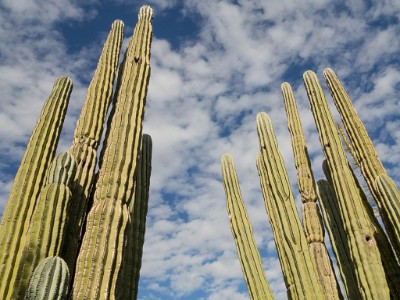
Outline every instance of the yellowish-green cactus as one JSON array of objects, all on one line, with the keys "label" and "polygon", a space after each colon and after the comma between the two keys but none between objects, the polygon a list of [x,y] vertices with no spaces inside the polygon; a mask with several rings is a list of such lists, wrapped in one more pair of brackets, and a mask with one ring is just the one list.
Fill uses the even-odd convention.
[{"label": "yellowish-green cactus", "polygon": [[[341,116],[342,121],[348,134],[352,144],[352,148],[359,166],[364,177],[378,206],[384,224],[392,245],[396,252],[398,257],[400,257],[400,226],[399,215],[400,217],[400,198],[393,198],[382,197],[375,187],[375,181],[378,176],[387,173],[380,160],[366,129],[355,110],[349,97],[336,75],[330,68],[324,69],[324,75],[330,90],[336,106]],[[400,194],[399,192],[395,194],[391,194],[392,197]]]},{"label": "yellowish-green cactus", "polygon": [[123,22],[117,19],[112,25],[110,32],[104,46],[94,75],[88,89],[86,99],[76,126],[73,143],[69,151],[77,160],[78,166],[73,187],[72,187],[74,199],[70,208],[68,229],[66,237],[67,241],[62,252],[62,256],[66,261],[72,274],[79,248],[80,234],[87,209],[89,192],[93,182],[94,174],[97,161],[96,151],[99,145],[103,130],[106,116],[112,97],[113,86],[116,75],[120,50],[123,38]]},{"label": "yellowish-green cactus", "polygon": [[115,94],[115,100],[100,160],[100,169],[93,197],[93,206],[88,214],[86,230],[79,255],[77,261],[72,294],[72,298],[81,299],[113,298],[119,272],[121,272],[122,256],[125,240],[124,235],[129,217],[129,202],[134,192],[126,187],[134,185],[129,181],[134,181],[142,133],[142,123],[144,115],[144,109],[150,72],[150,47],[152,36],[152,11],[150,7],[144,5],[139,11],[139,19],[125,54],[122,64]]},{"label": "yellowish-green cactus", "polygon": [[222,172],[222,177],[225,189],[227,209],[232,233],[233,234],[241,266],[249,292],[250,298],[254,300],[259,299],[274,299],[266,278],[260,257],[253,234],[252,226],[242,199],[238,180],[235,168],[234,169],[233,159],[230,154],[225,154],[222,158],[221,166]]},{"label": "yellowish-green cactus", "polygon": [[316,202],[317,199],[314,179],[308,154],[306,142],[303,132],[301,123],[295,100],[291,86],[287,83],[283,83],[281,86],[288,123],[288,127],[291,137],[297,175],[298,188],[301,196],[302,203],[302,210],[303,224],[306,237],[309,244],[311,255],[317,269],[319,278],[322,284],[324,291],[325,299],[341,299],[342,297],[333,269],[331,261],[324,242],[324,231],[321,217]]},{"label": "yellowish-green cactus", "polygon": [[312,111],[317,127],[321,144],[331,172],[333,184],[348,241],[350,252],[350,257],[353,265],[356,270],[357,284],[363,299],[389,299],[389,290],[381,260],[381,256],[374,235],[374,231],[370,223],[368,214],[362,209],[363,202],[353,176],[350,170],[346,155],[323,92],[316,75],[311,71],[306,71],[303,76]]},{"label": "yellowish-green cactus", "polygon": [[280,154],[270,118],[266,113],[259,113],[257,116],[257,128],[260,144],[260,153],[257,158],[257,166],[260,178],[266,208],[274,235],[275,244],[276,244],[288,294],[289,299],[323,299],[324,295],[322,286],[319,280],[316,268],[312,260],[306,237],[302,228],[297,212],[288,177],[281,154]]},{"label": "yellowish-green cactus", "polygon": [[11,271],[8,275],[10,289],[6,298],[17,299],[21,299],[25,294],[31,274],[40,261],[46,257],[59,255],[64,240],[68,209],[71,201],[72,195],[69,188],[75,175],[76,163],[73,157],[69,154],[64,152],[58,155],[54,160],[49,169],[47,177],[47,182],[40,192],[32,218],[30,221],[28,232],[24,236],[13,267]]},{"label": "yellowish-green cactus", "polygon": [[41,189],[45,182],[45,174],[54,156],[72,89],[72,80],[66,77],[61,77],[56,82],[50,95],[43,108],[39,119],[29,141],[13,184],[0,227],[0,295],[5,295],[10,283],[8,276],[14,267],[17,254],[24,236],[29,228],[29,221],[31,218]]},{"label": "yellowish-green cactus", "polygon": [[150,135],[143,133],[142,144],[137,169],[137,173],[135,177],[134,186],[127,188],[129,189],[133,188],[133,196],[129,204],[130,217],[126,229],[126,245],[124,249],[124,262],[118,278],[117,298],[122,299],[136,299],[137,297],[140,272],[143,250],[146,221],[148,206],[151,170],[152,150],[152,141]]}]

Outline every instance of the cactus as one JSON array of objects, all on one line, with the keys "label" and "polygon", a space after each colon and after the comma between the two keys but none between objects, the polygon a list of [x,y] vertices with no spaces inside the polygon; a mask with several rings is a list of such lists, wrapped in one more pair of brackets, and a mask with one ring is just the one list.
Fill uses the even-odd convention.
[{"label": "cactus", "polygon": [[124,234],[129,216],[129,201],[132,196],[132,191],[126,188],[133,185],[130,181],[134,180],[140,143],[145,102],[150,72],[150,48],[152,33],[152,11],[150,7],[144,5],[139,11],[139,19],[125,54],[120,73],[115,94],[115,103],[111,114],[112,118],[108,127],[103,149],[100,160],[100,169],[93,197],[93,206],[88,215],[86,230],[79,255],[77,261],[72,293],[73,298],[95,299],[99,297],[114,297],[116,283],[121,267],[124,242]]},{"label": "cactus", "polygon": [[384,270],[381,263],[381,258],[373,232],[368,220],[369,216],[362,209],[363,203],[349,166],[347,159],[331,114],[321,87],[315,74],[311,71],[306,71],[303,76],[312,111],[317,127],[321,144],[329,166],[332,173],[332,181],[342,217],[345,230],[348,240],[352,263],[356,269],[357,280],[358,288],[360,289],[362,298],[376,298],[389,299],[389,289],[386,280]]},{"label": "cactus", "polygon": [[72,91],[72,81],[67,77],[60,77],[55,83],[52,91],[43,108],[39,119],[29,141],[13,184],[0,227],[0,295],[5,295],[10,283],[8,277],[14,267],[18,251],[21,246],[22,237],[26,234],[40,191],[45,181],[45,174],[54,156],[71,91]]},{"label": "cactus", "polygon": [[88,89],[86,99],[75,129],[73,143],[68,152],[76,158],[78,165],[74,185],[72,188],[74,199],[70,208],[68,230],[66,237],[67,240],[62,251],[62,256],[66,261],[72,274],[73,273],[75,261],[79,248],[80,234],[86,213],[90,189],[92,185],[97,161],[97,156],[96,152],[100,143],[106,116],[112,97],[112,91],[117,69],[119,55],[123,37],[123,29],[124,25],[122,21],[116,19],[113,23],[109,34],[102,51],[97,68]]},{"label": "cactus", "polygon": [[274,235],[275,245],[276,243],[282,269],[284,276],[289,298],[294,299],[320,299],[324,297],[322,285],[321,286],[315,266],[312,261],[306,237],[301,226],[287,174],[282,157],[279,152],[276,139],[270,119],[266,113],[259,113],[257,116],[257,128],[260,144],[260,154],[257,158],[257,166],[260,178],[266,208]]},{"label": "cactus", "polygon": [[24,300],[65,300],[68,294],[69,272],[68,267],[65,261],[59,257],[49,257],[42,260],[36,268],[33,274]]},{"label": "cactus", "polygon": [[76,166],[74,158],[67,153],[60,153],[54,160],[50,167],[47,177],[47,183],[42,189],[37,201],[37,205],[29,225],[29,229],[22,242],[12,271],[8,275],[10,288],[8,292],[11,298],[21,299],[25,294],[30,275],[39,262],[46,257],[51,256],[59,255],[65,234],[65,224],[67,220],[67,213],[72,196],[69,188],[75,174]]},{"label": "cactus", "polygon": [[252,226],[247,214],[241,195],[240,189],[237,176],[231,155],[225,154],[222,158],[221,166],[227,204],[227,209],[232,231],[235,241],[241,266],[246,282],[251,299],[274,299],[265,275],[260,257],[253,234]]},{"label": "cactus", "polygon": [[307,147],[300,119],[291,86],[287,83],[283,83],[281,86],[288,122],[288,126],[291,137],[297,175],[298,187],[301,197],[303,203],[302,206],[303,224],[305,233],[313,261],[317,269],[319,278],[324,290],[325,299],[343,299],[333,270],[331,261],[324,243],[324,231],[320,213],[317,206],[316,201],[317,200],[314,179],[308,155]]},{"label": "cactus", "polygon": [[[138,286],[143,249],[149,194],[151,169],[152,149],[152,141],[150,135],[143,134],[142,141],[142,145],[139,158],[136,177],[134,184],[133,197],[129,204],[130,217],[126,229],[126,245],[124,251],[124,260],[123,269],[118,278],[118,286],[117,290],[119,299],[137,299]],[[133,186],[127,188],[132,190]]]},{"label": "cactus", "polygon": [[[383,166],[363,124],[356,112],[349,97],[335,74],[330,68],[324,69],[324,75],[330,90],[336,106],[341,116],[342,121],[348,134],[353,147],[352,148],[361,171],[374,198],[377,204],[384,224],[392,245],[396,252],[398,257],[400,257],[400,242],[399,238],[400,232],[400,224],[398,216],[400,215],[400,198],[392,198],[381,197],[375,186],[375,181],[378,176],[383,174],[387,174]],[[399,195],[400,191],[395,194],[391,196]]]}]

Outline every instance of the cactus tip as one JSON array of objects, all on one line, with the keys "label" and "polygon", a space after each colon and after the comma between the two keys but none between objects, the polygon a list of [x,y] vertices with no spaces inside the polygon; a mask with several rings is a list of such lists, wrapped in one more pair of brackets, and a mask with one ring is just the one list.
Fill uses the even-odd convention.
[{"label": "cactus tip", "polygon": [[123,27],[124,25],[123,21],[119,19],[116,19],[112,24],[112,28],[119,27]]},{"label": "cactus tip", "polygon": [[151,7],[147,5],[145,5],[140,8],[139,14],[138,16],[139,20],[143,20],[152,21],[153,15],[153,11]]}]

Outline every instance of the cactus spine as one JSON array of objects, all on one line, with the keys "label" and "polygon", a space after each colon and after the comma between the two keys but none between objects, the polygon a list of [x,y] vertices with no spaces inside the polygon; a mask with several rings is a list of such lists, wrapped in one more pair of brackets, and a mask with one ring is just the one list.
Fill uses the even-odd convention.
[{"label": "cactus spine", "polygon": [[70,269],[73,274],[76,257],[79,249],[80,234],[87,209],[90,188],[92,186],[97,158],[96,152],[100,143],[106,116],[112,97],[112,91],[117,69],[119,55],[123,37],[123,29],[124,25],[122,21],[116,19],[113,23],[109,34],[104,46],[94,75],[88,89],[86,99],[76,126],[73,143],[68,152],[76,158],[78,165],[73,188],[73,194],[74,200],[70,208],[68,230],[66,237],[67,241],[64,245],[62,256],[66,261]]},{"label": "cactus spine", "polygon": [[241,194],[239,184],[232,157],[230,154],[223,154],[221,165],[222,171],[222,175],[226,196],[227,209],[231,227],[232,234],[233,234],[241,266],[246,282],[251,299],[274,299],[266,278],[260,257],[253,234],[252,226],[246,211]]},{"label": "cactus spine", "polygon": [[5,295],[9,287],[9,283],[8,276],[14,267],[17,254],[21,246],[21,237],[25,235],[28,229],[29,223],[39,194],[45,180],[45,174],[54,156],[71,91],[72,91],[72,81],[67,77],[60,77],[55,83],[52,91],[43,108],[39,119],[29,141],[20,166],[17,172],[4,213],[0,228],[0,295]]},{"label": "cactus spine", "polygon": [[400,256],[400,225],[399,219],[400,211],[400,198],[382,198],[375,186],[375,181],[378,176],[382,174],[387,174],[383,166],[363,124],[356,112],[349,97],[335,74],[330,68],[324,69],[324,75],[330,90],[336,106],[341,116],[342,121],[350,138],[357,161],[363,175],[379,208],[380,213],[391,242],[399,258]]},{"label": "cactus spine", "polygon": [[69,275],[68,267],[65,261],[59,257],[49,257],[42,260],[36,268],[32,276],[27,292],[25,296],[25,300],[59,300],[66,299],[68,293]]},{"label": "cactus spine", "polygon": [[320,283],[316,269],[312,261],[306,237],[301,226],[287,174],[282,157],[279,152],[277,143],[270,119],[266,113],[259,113],[257,116],[257,128],[260,144],[260,154],[257,159],[257,165],[267,211],[274,234],[275,244],[276,244],[288,293],[289,299],[320,299],[324,297],[322,285]]},{"label": "cactus spine", "polygon": [[288,122],[288,127],[291,137],[297,175],[298,187],[302,201],[302,211],[304,231],[309,245],[312,258],[317,270],[319,278],[324,290],[325,299],[343,299],[333,270],[331,261],[324,243],[324,231],[320,214],[316,203],[317,197],[316,198],[315,184],[308,154],[307,147],[300,119],[291,86],[287,83],[283,83],[281,86]]},{"label": "cactus spine", "polygon": [[145,102],[150,72],[150,47],[152,35],[152,11],[150,7],[144,5],[139,11],[139,19],[125,55],[118,81],[111,121],[107,131],[104,146],[100,161],[100,170],[93,198],[93,206],[88,215],[87,226],[77,262],[72,294],[73,299],[95,299],[99,297],[114,298],[114,291],[118,275],[121,268],[121,256],[124,244],[124,234],[129,216],[129,201],[133,192],[126,189],[133,184],[129,182],[134,179],[140,143]]},{"label": "cactus spine", "polygon": [[47,182],[40,192],[30,225],[27,233],[21,243],[14,266],[8,277],[10,281],[9,297],[13,299],[21,299],[25,294],[30,276],[34,269],[43,258],[50,256],[59,255],[62,244],[64,240],[68,209],[72,196],[71,192],[69,188],[75,175],[76,165],[74,158],[67,153],[60,153],[54,160],[50,167],[47,177]]},{"label": "cactus spine", "polygon": [[389,299],[389,289],[385,277],[385,273],[381,263],[381,258],[372,229],[368,220],[368,217],[362,209],[363,205],[359,192],[349,167],[347,159],[331,114],[321,87],[315,74],[310,71],[306,71],[303,76],[312,111],[317,127],[321,144],[329,165],[332,175],[332,180],[342,216],[343,221],[348,240],[352,263],[356,269],[357,281],[363,299],[376,298]]},{"label": "cactus spine", "polygon": [[[143,251],[144,239],[147,213],[148,209],[149,192],[151,171],[152,149],[152,141],[150,135],[143,134],[142,141],[142,147],[139,158],[136,177],[134,184],[133,196],[129,204],[130,217],[126,229],[126,245],[124,251],[125,258],[122,272],[119,273],[118,282],[119,288],[116,289],[119,294],[117,298],[124,299],[136,299],[137,297],[142,255]],[[127,187],[129,189],[133,187]]]}]

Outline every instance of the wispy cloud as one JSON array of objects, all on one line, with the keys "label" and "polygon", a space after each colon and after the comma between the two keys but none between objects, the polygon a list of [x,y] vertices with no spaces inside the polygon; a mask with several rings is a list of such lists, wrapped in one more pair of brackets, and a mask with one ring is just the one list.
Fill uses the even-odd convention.
[{"label": "wispy cloud", "polygon": [[[292,84],[298,103],[316,177],[321,178],[322,153],[302,82],[302,72],[313,69],[322,78],[322,68],[332,67],[343,82],[368,130],[372,133],[380,155],[392,175],[398,174],[400,137],[399,106],[399,27],[400,5],[395,1],[382,1],[378,4],[356,1],[236,1],[167,1],[153,0],[156,18],[194,17],[199,29],[192,37],[188,34],[179,46],[173,43],[177,37],[158,36],[156,25],[152,51],[152,71],[144,130],[153,136],[154,148],[150,203],[139,294],[141,299],[248,299],[225,207],[225,197],[220,177],[220,157],[225,151],[233,154],[243,194],[271,286],[277,299],[286,299],[286,293],[259,185],[255,162],[258,145],[254,116],[261,110],[270,114],[291,181],[294,186],[296,178],[291,147],[279,85],[286,80]],[[0,25],[0,88],[2,92],[0,118],[0,185],[0,210],[4,207],[13,172],[45,99],[56,77],[66,74],[72,77],[75,85],[61,145],[65,149],[71,142],[75,120],[83,101],[87,83],[101,48],[101,40],[75,52],[68,48],[62,29],[63,23],[75,24],[96,16],[96,8],[101,4],[94,1],[83,8],[78,2],[54,1],[46,5],[40,1],[3,1],[0,14],[3,21]]]}]

